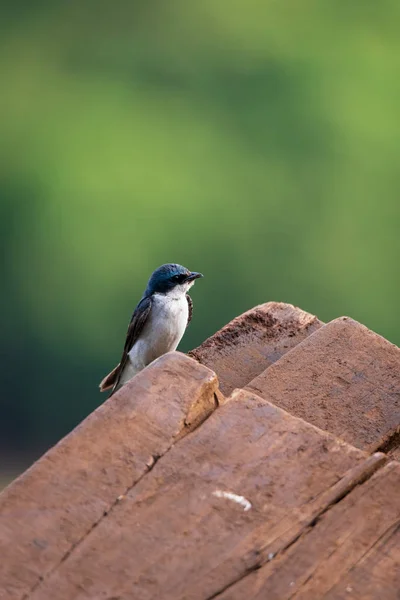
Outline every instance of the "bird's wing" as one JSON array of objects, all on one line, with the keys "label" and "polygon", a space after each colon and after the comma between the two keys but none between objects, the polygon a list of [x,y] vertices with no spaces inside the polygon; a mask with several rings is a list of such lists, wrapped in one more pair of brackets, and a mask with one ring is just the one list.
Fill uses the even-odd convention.
[{"label": "bird's wing", "polygon": [[112,387],[112,394],[117,387],[127,361],[130,350],[139,337],[148,318],[149,317],[152,305],[152,297],[145,297],[138,304],[133,314],[128,327],[123,353],[119,365],[107,376],[103,380],[100,384],[100,390],[104,391]]},{"label": "bird's wing", "polygon": [[140,335],[147,320],[150,314],[152,303],[152,297],[150,296],[142,299],[136,307],[131,319],[128,329],[124,348],[124,352],[121,361],[121,365],[124,360],[126,361],[126,356]]},{"label": "bird's wing", "polygon": [[189,324],[192,318],[193,310],[193,302],[189,294],[186,294],[186,298],[188,303],[188,320],[187,325]]}]

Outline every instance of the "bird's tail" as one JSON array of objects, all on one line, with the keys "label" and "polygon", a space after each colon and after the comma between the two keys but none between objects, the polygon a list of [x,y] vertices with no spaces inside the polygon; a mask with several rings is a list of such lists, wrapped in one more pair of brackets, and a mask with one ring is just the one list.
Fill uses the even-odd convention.
[{"label": "bird's tail", "polygon": [[100,382],[99,387],[100,391],[103,392],[112,389],[116,382],[118,377],[120,368],[120,363]]}]

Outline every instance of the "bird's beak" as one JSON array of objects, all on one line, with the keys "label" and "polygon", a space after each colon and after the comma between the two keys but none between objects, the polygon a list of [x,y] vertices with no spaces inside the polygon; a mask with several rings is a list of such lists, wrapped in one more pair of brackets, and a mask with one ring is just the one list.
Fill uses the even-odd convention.
[{"label": "bird's beak", "polygon": [[202,278],[204,276],[200,273],[196,272],[191,272],[189,276],[187,277],[186,281],[192,281],[198,278]]}]

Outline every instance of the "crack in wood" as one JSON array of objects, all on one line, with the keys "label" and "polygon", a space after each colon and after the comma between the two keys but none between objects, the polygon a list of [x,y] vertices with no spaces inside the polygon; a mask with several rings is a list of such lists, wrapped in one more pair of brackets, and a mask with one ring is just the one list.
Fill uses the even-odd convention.
[{"label": "crack in wood", "polygon": [[[381,453],[375,453],[370,456],[361,464],[351,469],[336,483],[318,498],[318,507],[311,507],[308,513],[303,519],[298,530],[290,534],[291,529],[287,530],[289,534],[285,541],[285,533],[272,543],[258,549],[256,561],[246,569],[246,572],[239,576],[211,595],[205,600],[213,600],[245,578],[251,573],[259,569],[269,562],[285,552],[292,546],[302,537],[315,527],[321,517],[335,505],[341,501],[354,489],[366,481],[379,469],[387,463],[387,457]],[[272,558],[268,557],[272,554]]]},{"label": "crack in wood", "polygon": [[45,575],[38,576],[38,580],[22,598],[22,600],[28,600],[31,595],[41,586],[43,582],[51,576],[72,554],[90,535],[111,513],[116,506],[130,493],[133,488],[141,482],[143,478],[149,474],[154,468],[160,459],[167,455],[174,445],[196,429],[207,420],[219,405],[218,397],[214,392],[214,407],[201,421],[191,424],[191,428],[183,426],[183,435],[175,438],[162,455],[153,454],[146,463],[146,470],[121,494],[117,497],[103,513],[99,519],[93,523],[89,529],[74,543],[71,546],[64,554],[54,567],[48,571]]}]

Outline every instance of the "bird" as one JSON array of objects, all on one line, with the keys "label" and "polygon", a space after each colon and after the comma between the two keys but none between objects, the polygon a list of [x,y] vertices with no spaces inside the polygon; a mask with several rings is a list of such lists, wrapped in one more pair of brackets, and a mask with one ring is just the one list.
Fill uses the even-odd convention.
[{"label": "bird", "polygon": [[111,390],[110,397],[140,371],[157,358],[166,353],[175,350],[182,338],[187,326],[192,319],[193,309],[193,302],[187,291],[194,285],[196,279],[204,277],[201,273],[191,271],[181,265],[173,263],[167,263],[159,267],[152,273],[142,297],[134,311],[128,327],[125,344],[120,362],[100,383],[99,387],[101,392]]}]

